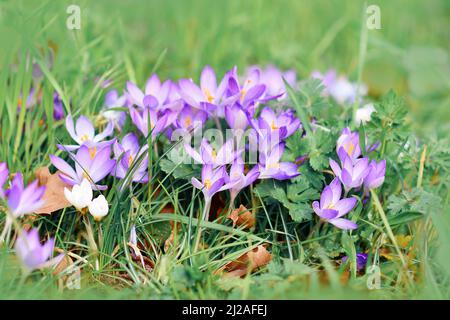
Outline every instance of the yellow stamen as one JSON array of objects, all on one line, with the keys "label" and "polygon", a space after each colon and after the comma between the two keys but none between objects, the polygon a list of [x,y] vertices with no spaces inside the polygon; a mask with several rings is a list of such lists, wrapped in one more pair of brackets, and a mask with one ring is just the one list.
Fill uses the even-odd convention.
[{"label": "yellow stamen", "polygon": [[240,100],[242,103],[247,92],[246,90],[242,89],[241,92],[241,96]]},{"label": "yellow stamen", "polygon": [[277,130],[278,128],[275,122],[276,121],[272,121],[271,128],[273,130]]},{"label": "yellow stamen", "polygon": [[97,147],[94,147],[89,149],[90,158],[93,159],[95,157],[97,149],[95,148]]},{"label": "yellow stamen", "polygon": [[191,117],[187,117],[184,122],[185,122],[185,126],[188,127],[192,124],[192,120]]},{"label": "yellow stamen", "polygon": [[208,89],[204,89],[204,93],[206,97],[208,102],[211,103],[213,102],[214,98],[211,94],[209,90]]},{"label": "yellow stamen", "polygon": [[212,156],[214,162],[216,160],[217,154],[215,150],[212,150],[211,156]]},{"label": "yellow stamen", "polygon": [[351,141],[348,149],[348,154],[351,156],[353,154],[355,147],[355,146]]},{"label": "yellow stamen", "polygon": [[130,167],[133,161],[134,160],[132,155],[131,154],[128,158],[128,164]]},{"label": "yellow stamen", "polygon": [[267,168],[270,169],[276,169],[280,168],[280,164],[278,163],[271,163],[273,164],[268,164]]},{"label": "yellow stamen", "polygon": [[210,179],[206,179],[204,183],[205,188],[208,190],[212,187],[212,183]]},{"label": "yellow stamen", "polygon": [[88,140],[89,138],[87,134],[83,134],[80,138],[81,141],[84,142]]}]

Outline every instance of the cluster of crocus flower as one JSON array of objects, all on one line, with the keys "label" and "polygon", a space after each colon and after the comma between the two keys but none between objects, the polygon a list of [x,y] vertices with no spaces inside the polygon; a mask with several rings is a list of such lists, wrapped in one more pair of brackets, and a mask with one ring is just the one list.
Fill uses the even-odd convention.
[{"label": "cluster of crocus flower", "polygon": [[[184,103],[184,108],[196,109],[203,114],[218,121],[223,117],[231,130],[233,137],[216,148],[203,138],[198,153],[186,142],[185,147],[186,152],[193,158],[195,162],[203,165],[201,181],[193,177],[192,182],[195,187],[203,190],[205,198],[211,198],[214,193],[225,190],[230,189],[232,203],[239,191],[251,184],[257,179],[264,179],[271,178],[281,180],[293,178],[298,175],[297,166],[293,163],[281,161],[285,145],[284,140],[300,128],[300,122],[292,110],[276,112],[266,105],[259,113],[257,108],[271,100],[281,100],[287,95],[282,76],[286,75],[291,83],[295,86],[295,73],[291,71],[285,74],[271,66],[263,71],[256,67],[250,68],[244,78],[238,77],[236,67],[226,73],[222,80],[218,83],[214,71],[208,66],[203,69],[200,79],[200,86],[196,85],[191,79],[182,79],[179,83],[179,94]],[[246,149],[258,154],[258,162],[250,169],[246,170],[241,154]],[[239,150],[235,145],[239,145],[243,133],[247,128],[251,130],[249,137],[252,143]],[[228,173],[225,166],[231,165]]]},{"label": "cluster of crocus flower", "polygon": [[[93,127],[87,118],[81,116],[74,127],[72,117],[68,117],[66,123],[67,128],[76,145],[59,146],[61,150],[70,151],[78,150],[76,154],[71,156],[75,162],[75,170],[63,160],[55,156],[51,156],[52,163],[62,172],[61,178],[71,185],[80,184],[83,178],[87,178],[96,189],[106,189],[106,186],[96,184],[108,174],[123,180],[132,167],[134,159],[141,158],[141,162],[135,167],[130,181],[143,183],[148,182],[146,148],[139,145],[140,137],[133,133],[126,133],[121,142],[117,140],[105,140],[115,129],[122,132],[128,111],[131,120],[141,137],[155,139],[164,132],[169,138],[175,130],[188,134],[202,128],[209,119],[213,119],[219,129],[222,118],[237,135],[216,149],[203,138],[199,153],[185,143],[186,150],[196,162],[205,166],[202,176],[202,182],[193,180],[194,186],[213,187],[205,193],[209,196],[220,190],[230,187],[233,200],[239,191],[259,178],[289,179],[298,175],[295,163],[281,162],[284,149],[284,139],[300,128],[300,122],[292,110],[276,112],[266,106],[260,113],[257,108],[271,100],[281,100],[287,97],[283,77],[291,86],[296,86],[296,76],[294,71],[281,72],[271,65],[264,70],[257,67],[250,67],[243,78],[238,76],[237,67],[232,68],[218,81],[216,74],[210,66],[206,66],[201,72],[199,86],[191,79],[181,79],[177,82],[170,80],[162,82],[155,73],[148,79],[142,91],[135,83],[128,81],[123,96],[113,89],[106,94],[102,115],[108,122],[105,131],[96,135]],[[234,150],[234,145],[238,132],[253,129],[252,139],[257,144],[258,162],[247,172],[241,155],[242,151]],[[231,165],[229,174],[221,167]],[[112,144],[113,159],[110,159],[109,148]],[[117,162],[113,166],[110,161]],[[218,182],[215,186],[211,181]],[[223,184],[216,190],[219,183]]]},{"label": "cluster of crocus flower", "polygon": [[322,219],[342,229],[354,229],[357,227],[356,223],[341,217],[351,211],[357,203],[356,198],[352,197],[340,200],[342,193],[342,185],[345,189],[345,198],[352,189],[360,189],[363,187],[365,195],[371,189],[377,188],[383,184],[385,176],[386,163],[385,159],[377,163],[374,159],[369,163],[369,157],[362,157],[362,150],[360,144],[359,132],[353,132],[347,127],[341,133],[340,137],[338,138],[336,150],[341,164],[339,165],[335,160],[330,159],[330,165],[336,177],[330,185],[325,187],[321,196],[320,203],[316,201],[313,204],[313,208],[316,214]]},{"label": "cluster of crocus flower", "polygon": [[[126,134],[120,143],[117,139],[105,140],[108,136],[112,135],[114,130],[114,126],[112,122],[108,122],[104,131],[96,135],[93,124],[84,116],[80,116],[74,124],[71,116],[67,116],[66,126],[70,135],[77,144],[71,145],[58,145],[59,149],[69,152],[70,157],[74,161],[75,169],[64,160],[56,155],[50,155],[50,159],[52,163],[60,172],[61,179],[71,186],[80,185],[84,179],[90,182],[92,188],[99,190],[104,190],[108,187],[97,183],[109,175],[111,175],[124,180],[129,169],[136,164],[139,168],[133,172],[132,182],[148,182],[147,166],[147,162],[146,158],[137,163],[139,156],[146,150],[146,146],[141,147],[136,136],[132,133]],[[110,158],[113,150],[114,159]],[[76,155],[71,152],[76,150]]]}]

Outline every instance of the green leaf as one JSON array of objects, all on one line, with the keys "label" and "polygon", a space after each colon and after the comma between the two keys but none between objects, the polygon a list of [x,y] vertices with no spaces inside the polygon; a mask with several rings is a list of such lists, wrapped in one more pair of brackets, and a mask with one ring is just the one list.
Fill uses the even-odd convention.
[{"label": "green leaf", "polygon": [[413,211],[407,211],[409,212],[404,212],[394,216],[388,218],[389,223],[391,226],[395,226],[404,224],[420,219],[424,216],[422,213]]}]

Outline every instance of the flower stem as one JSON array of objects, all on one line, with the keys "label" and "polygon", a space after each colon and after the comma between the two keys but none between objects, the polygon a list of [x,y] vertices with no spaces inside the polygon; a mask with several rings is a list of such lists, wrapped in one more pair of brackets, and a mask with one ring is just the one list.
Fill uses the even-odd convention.
[{"label": "flower stem", "polygon": [[398,245],[395,237],[393,233],[384,211],[376,193],[372,188],[370,192],[376,208],[379,213],[382,220],[385,226],[387,233],[399,256],[403,266],[406,268],[407,264],[405,259]]},{"label": "flower stem", "polygon": [[83,216],[87,234],[87,238],[92,255],[95,257],[96,261],[95,265],[97,270],[98,270],[98,249],[94,236],[92,226],[90,222],[88,214]]},{"label": "flower stem", "polygon": [[198,250],[198,249],[203,231],[201,225],[203,221],[207,221],[209,217],[209,213],[211,204],[211,198],[205,198],[205,204],[201,220],[199,220],[198,230],[194,248],[194,252],[195,254]]}]

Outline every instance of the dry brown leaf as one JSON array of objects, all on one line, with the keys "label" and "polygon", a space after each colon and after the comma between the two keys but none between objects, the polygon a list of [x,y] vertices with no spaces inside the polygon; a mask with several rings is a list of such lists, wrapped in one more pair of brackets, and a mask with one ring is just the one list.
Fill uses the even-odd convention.
[{"label": "dry brown leaf", "polygon": [[[170,235],[166,240],[164,246],[164,252],[167,252],[168,250],[172,245],[175,237],[175,233],[177,232],[180,227],[180,224],[176,224],[174,221],[170,221],[171,229],[172,227]],[[170,214],[176,213],[175,212],[174,208],[171,204],[167,204],[161,211],[161,213]],[[174,226],[176,225],[177,227]]]},{"label": "dry brown leaf", "polygon": [[235,260],[228,263],[221,270],[226,272],[224,276],[229,277],[237,276],[238,277],[242,277],[249,273],[254,271],[270,262],[272,258],[272,256],[263,245],[260,245],[255,248],[245,253]]},{"label": "dry brown leaf", "polygon": [[39,185],[45,185],[46,189],[42,199],[45,201],[45,205],[34,213],[41,214],[49,214],[72,205],[68,202],[64,195],[64,188],[72,189],[70,188],[72,187],[59,178],[60,171],[58,171],[54,174],[50,174],[49,168],[45,167],[41,167],[36,170],[35,175],[39,182]]},{"label": "dry brown leaf", "polygon": [[64,272],[73,265],[73,261],[71,257],[67,255],[64,255],[63,259],[57,264],[52,273],[55,276]]},{"label": "dry brown leaf", "polygon": [[238,226],[242,226],[246,229],[248,229],[252,228],[255,224],[256,220],[254,214],[244,206],[240,205],[241,206],[237,209],[233,210],[229,216],[227,218],[231,219],[233,222],[233,227],[237,225]]}]

